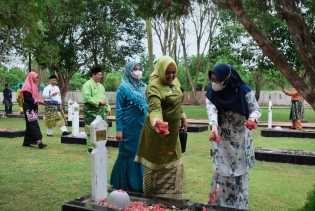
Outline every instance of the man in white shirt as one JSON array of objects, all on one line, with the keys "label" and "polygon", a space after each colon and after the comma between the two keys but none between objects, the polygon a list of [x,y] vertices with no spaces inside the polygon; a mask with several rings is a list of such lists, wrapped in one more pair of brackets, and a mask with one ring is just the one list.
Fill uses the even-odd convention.
[{"label": "man in white shirt", "polygon": [[49,77],[48,85],[44,88],[43,92],[43,96],[45,104],[45,116],[44,116],[47,129],[47,136],[53,136],[53,128],[57,126],[59,127],[62,133],[62,135],[66,135],[70,134],[67,129],[64,118],[61,112],[62,112],[62,107],[61,94],[58,86],[57,85],[57,76],[53,75]]}]

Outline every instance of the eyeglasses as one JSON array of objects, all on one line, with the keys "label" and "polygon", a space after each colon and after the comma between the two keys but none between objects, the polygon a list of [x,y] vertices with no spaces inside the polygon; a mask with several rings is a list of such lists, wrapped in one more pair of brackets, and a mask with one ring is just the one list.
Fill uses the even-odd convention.
[{"label": "eyeglasses", "polygon": [[138,67],[135,67],[134,69],[133,67],[133,71],[139,70],[142,71],[142,69]]}]

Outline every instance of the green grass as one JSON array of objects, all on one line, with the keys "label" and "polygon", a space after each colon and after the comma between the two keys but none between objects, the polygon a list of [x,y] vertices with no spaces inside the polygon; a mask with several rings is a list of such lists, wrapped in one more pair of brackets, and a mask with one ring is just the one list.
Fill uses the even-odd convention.
[{"label": "green grass", "polygon": [[[59,210],[64,202],[90,193],[90,158],[85,146],[79,145],[68,145],[60,144],[60,138],[56,136],[43,139],[49,145],[47,149],[41,150],[21,147],[23,138],[0,138],[0,211],[26,210],[38,211],[49,210]],[[249,205],[251,210],[264,211],[277,210],[295,210],[303,206],[308,192],[315,183],[315,168],[311,166],[286,164],[257,161],[255,168],[250,173]],[[212,171],[212,164],[209,157],[210,144],[207,140],[208,131],[201,133],[190,133],[187,151],[183,156],[185,171],[185,196],[194,201],[206,203],[207,199]],[[260,136],[258,130],[253,134],[255,145],[263,148],[296,149],[315,151],[315,141],[308,139],[280,138],[265,138]],[[24,128],[24,119],[0,119],[0,128]],[[110,172],[117,155],[117,149],[108,147],[108,172]],[[46,129],[41,121],[41,128],[44,135]],[[60,133],[56,129],[55,134]]]},{"label": "green grass", "polygon": [[[206,107],[201,105],[196,105],[198,106],[192,105],[187,105],[183,106],[188,118],[193,119],[207,119]],[[290,107],[274,107],[273,110],[273,121],[289,121]],[[315,111],[311,108],[307,107],[309,108],[305,108],[305,120],[309,122],[315,122]],[[262,115],[260,119],[260,121],[267,121],[268,109],[269,108],[263,107],[261,109]],[[17,112],[18,110],[18,105],[14,103],[13,107],[13,111]],[[39,105],[39,110],[40,112],[44,112],[44,106]],[[4,105],[0,103],[0,110],[4,110]],[[115,114],[115,110],[113,108],[113,115]]]},{"label": "green grass", "polygon": [[[185,105],[184,108],[185,113],[187,114],[188,118],[195,119],[207,119],[206,107],[205,106],[201,106]],[[274,107],[273,110],[273,121],[290,121],[289,119],[290,109],[289,107]],[[309,122],[315,122],[315,112],[313,109],[309,108],[305,108],[305,120]],[[268,109],[269,108],[263,107],[261,109],[262,115],[260,119],[260,121],[267,121]]]}]

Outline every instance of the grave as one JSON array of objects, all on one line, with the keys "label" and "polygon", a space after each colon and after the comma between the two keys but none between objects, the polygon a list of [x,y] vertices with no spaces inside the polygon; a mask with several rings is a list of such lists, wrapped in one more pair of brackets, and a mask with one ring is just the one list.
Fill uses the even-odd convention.
[{"label": "grave", "polygon": [[115,137],[111,136],[107,136],[107,140],[106,145],[108,147],[115,147],[115,148],[119,147],[119,145],[120,141],[117,141]]},{"label": "grave", "polygon": [[[195,203],[188,200],[179,200],[164,198],[145,198],[140,194],[134,195],[133,193],[129,193],[131,201],[131,207],[133,203],[142,203],[148,208],[140,209],[146,211],[162,210],[169,211],[177,210],[196,211],[243,211],[239,209],[224,208],[222,207],[216,207],[204,204],[199,203]],[[114,211],[115,209],[110,208],[99,205],[91,200],[89,197],[81,197],[65,203],[62,207],[62,211]],[[127,208],[124,210],[136,211],[136,208],[132,209],[133,208]],[[161,209],[154,209],[154,206],[159,206]]]},{"label": "grave", "polygon": [[188,122],[187,131],[188,132],[200,132],[207,131],[208,129],[208,124],[199,124],[193,123],[195,124],[189,123]]},{"label": "grave", "polygon": [[[111,211],[115,209],[109,208],[106,200],[108,196],[107,179],[107,151],[105,146],[107,137],[107,123],[99,116],[91,123],[91,129],[90,133],[91,137],[91,141],[94,147],[91,153],[91,196],[78,198],[74,200],[65,203],[61,206],[63,211]],[[133,211],[140,210],[136,208],[142,205],[143,210],[157,210],[161,211],[172,210],[191,210],[202,211],[206,210],[211,211],[237,210],[235,209],[212,207],[208,205],[200,204],[191,202],[188,200],[178,200],[166,198],[147,198],[142,195],[142,193],[129,193],[130,198],[130,202],[127,208],[123,209],[128,211],[135,210]]]},{"label": "grave", "polygon": [[268,137],[287,137],[304,138],[315,138],[315,131],[296,130],[288,129],[286,128],[277,127],[273,128],[266,128],[261,130],[261,136]]},{"label": "grave", "polygon": [[80,132],[79,121],[79,103],[78,105],[75,101],[71,106],[70,105],[71,109],[68,109],[68,120],[70,119],[72,122],[72,134],[64,136],[61,137],[61,143],[68,144],[86,144],[87,142],[87,137],[85,133],[84,132]]},{"label": "grave", "polygon": [[315,153],[313,152],[307,152],[299,150],[277,150],[263,149],[259,148],[255,150],[255,156],[256,160],[285,163],[299,164],[308,165],[315,165]]},{"label": "grave", "polygon": [[19,137],[23,137],[25,133],[25,130],[17,130],[5,128],[0,128],[0,137],[12,138]]}]

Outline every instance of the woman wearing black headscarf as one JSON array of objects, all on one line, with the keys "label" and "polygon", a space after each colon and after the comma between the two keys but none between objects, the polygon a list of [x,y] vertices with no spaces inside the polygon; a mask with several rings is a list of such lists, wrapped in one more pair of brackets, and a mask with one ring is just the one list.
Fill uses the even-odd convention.
[{"label": "woman wearing black headscarf", "polygon": [[217,64],[208,74],[211,81],[206,94],[206,103],[209,121],[211,128],[211,133],[208,140],[213,141],[212,153],[214,170],[211,184],[211,188],[209,198],[209,204],[240,209],[248,209],[248,172],[255,162],[254,151],[250,134],[250,130],[256,128],[257,121],[260,116],[260,110],[254,95],[249,87],[243,81],[230,64]]}]

